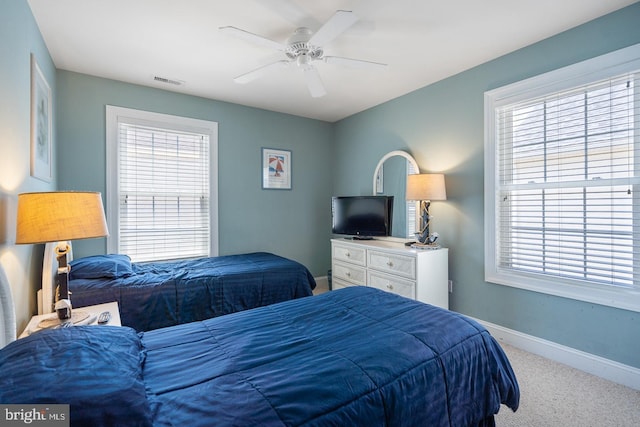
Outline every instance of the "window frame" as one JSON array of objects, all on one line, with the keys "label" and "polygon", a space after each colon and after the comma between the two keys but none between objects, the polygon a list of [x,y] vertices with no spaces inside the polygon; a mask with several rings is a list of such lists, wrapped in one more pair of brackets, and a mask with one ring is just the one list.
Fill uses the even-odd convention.
[{"label": "window frame", "polygon": [[[484,185],[484,211],[485,233],[484,253],[485,263],[485,281],[532,291],[613,307],[640,312],[640,288],[636,282],[634,288],[628,288],[591,284],[578,280],[554,277],[502,269],[498,267],[497,250],[499,237],[496,211],[497,191],[499,167],[497,156],[497,133],[496,111],[499,107],[520,102],[595,82],[622,74],[640,70],[640,44],[635,45],[505,86],[485,92],[484,97],[485,148],[484,159],[485,180]],[[634,138],[636,144],[640,142],[637,133]],[[635,106],[636,112],[640,107],[638,102]]]},{"label": "window frame", "polygon": [[218,198],[218,122],[216,122],[128,108],[106,105],[106,170],[106,203],[107,225],[111,231],[107,239],[107,253],[117,253],[119,246],[119,184],[118,180],[119,172],[119,155],[118,126],[121,121],[153,127],[205,134],[209,135],[209,197],[210,201],[209,218],[210,227],[209,256],[213,257],[219,255]]}]

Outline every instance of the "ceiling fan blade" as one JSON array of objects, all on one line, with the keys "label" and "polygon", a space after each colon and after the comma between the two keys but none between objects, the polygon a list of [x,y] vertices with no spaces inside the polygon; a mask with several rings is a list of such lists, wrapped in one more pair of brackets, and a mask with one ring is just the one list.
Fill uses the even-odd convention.
[{"label": "ceiling fan blade", "polygon": [[304,74],[308,89],[312,97],[316,98],[324,96],[327,92],[316,68],[311,66],[307,66],[304,70]]},{"label": "ceiling fan blade", "polygon": [[235,83],[244,84],[248,83],[264,74],[273,68],[280,66],[285,66],[291,62],[286,60],[281,60],[263,66],[251,71],[244,74],[238,76],[233,79]]},{"label": "ceiling fan blade", "polygon": [[353,68],[368,69],[384,69],[389,66],[387,64],[355,59],[341,57],[331,56],[326,56],[322,58],[326,63],[340,65],[349,67]]},{"label": "ceiling fan blade", "polygon": [[219,30],[225,33],[244,40],[267,47],[283,51],[288,47],[284,44],[272,40],[255,34],[232,26],[226,26],[224,27],[220,27]]},{"label": "ceiling fan blade", "polygon": [[353,12],[349,11],[338,10],[321,28],[316,31],[309,41],[310,44],[317,46],[322,46],[331,41],[342,33],[359,19]]}]

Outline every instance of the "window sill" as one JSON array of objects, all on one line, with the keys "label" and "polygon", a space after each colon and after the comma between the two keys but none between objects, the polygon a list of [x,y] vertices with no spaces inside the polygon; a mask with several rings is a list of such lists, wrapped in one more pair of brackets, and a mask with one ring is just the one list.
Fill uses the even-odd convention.
[{"label": "window sill", "polygon": [[488,282],[556,296],[591,303],[637,312],[640,312],[640,290],[631,288],[599,286],[575,280],[558,278],[542,277],[533,274],[506,272],[486,272],[484,281]]}]

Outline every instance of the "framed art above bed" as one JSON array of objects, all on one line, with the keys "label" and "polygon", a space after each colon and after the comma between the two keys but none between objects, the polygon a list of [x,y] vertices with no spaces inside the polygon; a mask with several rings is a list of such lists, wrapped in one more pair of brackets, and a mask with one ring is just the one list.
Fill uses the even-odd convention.
[{"label": "framed art above bed", "polygon": [[48,182],[52,180],[53,171],[52,156],[52,92],[48,83],[37,62],[35,55],[31,54],[31,175],[36,178]]}]

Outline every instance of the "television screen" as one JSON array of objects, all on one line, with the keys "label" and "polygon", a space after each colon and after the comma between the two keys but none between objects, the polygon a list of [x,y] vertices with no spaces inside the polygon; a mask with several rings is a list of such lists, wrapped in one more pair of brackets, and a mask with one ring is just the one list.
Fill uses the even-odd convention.
[{"label": "television screen", "polygon": [[332,233],[353,236],[360,238],[369,238],[375,236],[390,236],[391,232],[393,201],[393,196],[349,196],[335,197],[332,197]]}]

